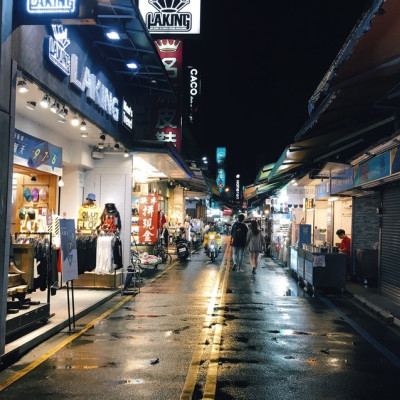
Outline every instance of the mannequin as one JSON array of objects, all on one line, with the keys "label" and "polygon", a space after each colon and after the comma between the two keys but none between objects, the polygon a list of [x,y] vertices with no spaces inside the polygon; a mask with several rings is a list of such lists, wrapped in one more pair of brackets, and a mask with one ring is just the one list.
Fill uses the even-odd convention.
[{"label": "mannequin", "polygon": [[100,230],[101,230],[108,233],[112,233],[116,231],[116,230],[120,231],[121,229],[121,222],[120,215],[117,209],[116,208],[114,203],[106,203],[103,212],[101,216],[101,223]]},{"label": "mannequin", "polygon": [[82,233],[93,233],[100,224],[100,219],[101,211],[95,202],[96,200],[95,194],[89,193],[84,204],[80,207],[79,212],[77,224],[77,230]]}]

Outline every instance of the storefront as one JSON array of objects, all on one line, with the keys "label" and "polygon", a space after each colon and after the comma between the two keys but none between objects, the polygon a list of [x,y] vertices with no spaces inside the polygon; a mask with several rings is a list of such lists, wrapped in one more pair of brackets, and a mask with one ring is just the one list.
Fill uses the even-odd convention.
[{"label": "storefront", "polygon": [[[100,32],[92,33],[96,27],[76,25],[24,25],[15,29],[10,37],[15,72],[11,78],[11,100],[15,106],[15,117],[10,129],[13,156],[10,171],[12,191],[7,232],[11,233],[14,270],[4,271],[4,285],[7,289],[2,296],[1,332],[0,355],[8,337],[50,317],[50,300],[68,281],[65,277],[73,276],[77,302],[79,287],[114,290],[123,283],[123,266],[129,265],[132,244],[136,242],[134,237],[135,207],[137,199],[152,195],[157,205],[157,210],[168,215],[180,202],[184,204],[183,195],[168,188],[168,180],[190,178],[192,173],[172,144],[161,142],[145,141],[147,124],[133,110],[146,110],[150,104],[145,93],[129,97],[130,89],[125,88],[124,81],[107,62],[106,44],[96,41]],[[64,221],[72,221],[73,230],[67,232],[73,239],[64,250],[63,243]],[[76,270],[76,276],[67,274],[64,263],[67,259]],[[34,294],[47,293],[45,304],[38,302]],[[157,227],[151,240],[142,239],[143,244],[155,243],[158,234]],[[82,252],[93,255],[92,259],[82,258]],[[98,257],[101,238],[103,258]],[[118,242],[118,257],[113,253]]]}]

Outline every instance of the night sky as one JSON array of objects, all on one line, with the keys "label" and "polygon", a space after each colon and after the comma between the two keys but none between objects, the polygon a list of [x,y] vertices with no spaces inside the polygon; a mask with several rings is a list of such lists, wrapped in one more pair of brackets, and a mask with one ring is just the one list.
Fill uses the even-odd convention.
[{"label": "night sky", "polygon": [[192,44],[190,56],[201,68],[202,85],[199,132],[201,150],[211,158],[215,159],[216,147],[227,147],[227,183],[232,186],[235,174],[241,174],[243,186],[252,184],[261,166],[277,161],[286,146],[294,141],[294,137],[308,119],[307,106],[308,101],[330,66],[351,30],[370,1],[362,0],[295,0],[279,1],[257,0],[202,0],[202,28],[201,39]]}]

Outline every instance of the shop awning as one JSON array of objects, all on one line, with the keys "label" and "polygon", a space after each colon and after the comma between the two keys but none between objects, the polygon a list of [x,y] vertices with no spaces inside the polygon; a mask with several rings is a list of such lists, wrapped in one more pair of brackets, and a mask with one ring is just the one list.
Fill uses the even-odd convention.
[{"label": "shop awning", "polygon": [[152,166],[155,170],[153,176],[148,175],[149,179],[163,178],[165,176],[160,176],[156,171],[163,173],[167,178],[176,180],[185,179],[190,179],[194,177],[194,173],[186,163],[173,144],[167,142],[147,140],[138,140],[130,142],[129,146],[129,153],[134,156],[138,157],[146,163]]}]

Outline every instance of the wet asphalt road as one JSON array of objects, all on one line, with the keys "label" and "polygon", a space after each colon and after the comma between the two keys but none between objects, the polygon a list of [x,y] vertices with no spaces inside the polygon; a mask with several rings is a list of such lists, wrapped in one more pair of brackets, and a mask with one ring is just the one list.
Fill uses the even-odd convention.
[{"label": "wet asphalt road", "polygon": [[13,365],[0,373],[0,399],[152,399],[156,400],[195,399],[363,399],[400,399],[397,380],[400,376],[400,334],[342,293],[318,293],[314,296],[300,288],[288,270],[262,255],[257,275],[252,276],[246,255],[244,273],[230,271],[230,247],[225,244],[223,252],[213,264],[202,252],[193,255],[191,261],[174,263],[164,268],[158,277],[150,278],[136,297],[119,295],[78,321],[73,333],[65,331],[55,336],[33,350]]}]

